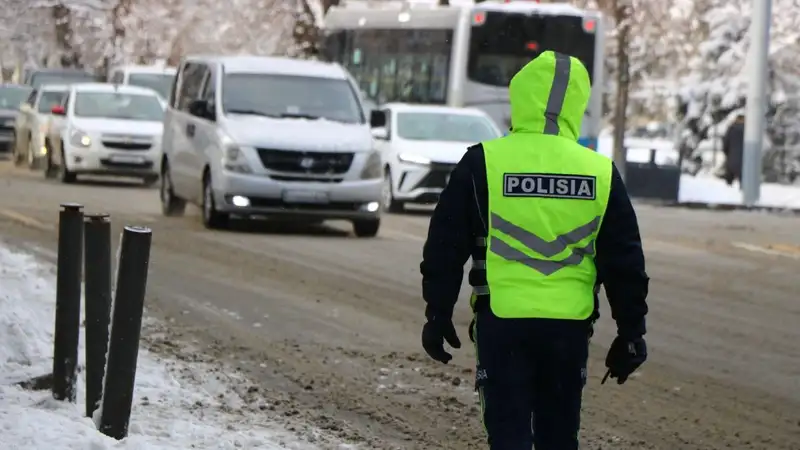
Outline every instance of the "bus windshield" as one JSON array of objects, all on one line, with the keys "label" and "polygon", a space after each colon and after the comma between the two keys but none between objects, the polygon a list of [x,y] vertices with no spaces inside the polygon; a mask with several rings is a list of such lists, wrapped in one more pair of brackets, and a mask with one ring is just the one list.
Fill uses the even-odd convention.
[{"label": "bus windshield", "polygon": [[479,13],[484,15],[482,24],[473,25],[470,42],[470,54],[467,75],[470,80],[487,85],[507,87],[514,74],[532,59],[542,52],[550,50],[576,57],[585,65],[591,79],[593,75],[595,40],[595,33],[584,30],[582,17],[574,16],[540,15],[490,11]]}]

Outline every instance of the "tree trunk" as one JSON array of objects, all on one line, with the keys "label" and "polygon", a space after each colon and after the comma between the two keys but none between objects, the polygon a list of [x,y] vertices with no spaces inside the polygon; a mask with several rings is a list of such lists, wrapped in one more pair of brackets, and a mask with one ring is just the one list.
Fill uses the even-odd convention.
[{"label": "tree trunk", "polygon": [[127,18],[131,11],[133,0],[118,0],[110,12],[110,19],[112,26],[112,34],[110,42],[112,53],[103,59],[102,75],[107,78],[111,67],[121,61],[123,57],[124,46],[126,35],[125,19]]},{"label": "tree trunk", "polygon": [[299,48],[300,56],[311,57],[319,55],[321,46],[321,35],[320,30],[316,27],[315,20],[312,10],[309,5],[307,0],[299,0],[301,7],[296,14],[293,36],[295,42]]},{"label": "tree trunk", "polygon": [[616,36],[617,52],[616,56],[617,62],[616,85],[617,85],[614,114],[614,136],[613,159],[624,181],[627,156],[627,151],[624,144],[625,133],[627,128],[626,117],[629,95],[630,74],[629,69],[628,48],[630,28],[630,11],[626,0],[614,0],[614,14],[617,25],[617,32]]},{"label": "tree trunk", "polygon": [[72,15],[70,10],[64,3],[57,3],[51,9],[51,16],[55,24],[55,36],[57,45],[60,52],[59,63],[62,67],[68,68],[73,67],[79,67],[80,63],[80,58],[78,54],[74,49],[72,42]]}]

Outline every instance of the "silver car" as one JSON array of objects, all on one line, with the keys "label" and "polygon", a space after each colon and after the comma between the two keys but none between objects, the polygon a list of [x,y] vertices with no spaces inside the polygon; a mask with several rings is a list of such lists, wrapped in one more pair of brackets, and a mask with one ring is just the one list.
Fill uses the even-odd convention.
[{"label": "silver car", "polygon": [[188,57],[181,65],[164,122],[161,199],[164,215],[182,215],[187,201],[201,206],[203,222],[207,228],[225,228],[230,217],[269,216],[316,222],[328,219],[350,220],[358,237],[374,237],[379,230],[382,175],[380,154],[374,146],[369,125],[379,126],[386,117],[377,111],[368,123],[356,86],[348,73],[337,64],[283,58],[234,56],[230,57]]}]

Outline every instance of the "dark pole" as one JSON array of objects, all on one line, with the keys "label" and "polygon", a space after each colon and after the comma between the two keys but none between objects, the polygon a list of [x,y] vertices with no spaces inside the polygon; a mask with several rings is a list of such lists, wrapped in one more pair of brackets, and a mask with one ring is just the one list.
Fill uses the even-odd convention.
[{"label": "dark pole", "polygon": [[109,349],[105,374],[98,428],[104,434],[119,440],[126,437],[132,404],[136,368],[149,261],[152,233],[150,229],[141,227],[125,227],[122,235],[117,272],[115,295],[112,305]]},{"label": "dark pole", "polygon": [[101,398],[106,355],[108,344],[108,330],[110,318],[111,294],[111,233],[110,220],[108,214],[86,215],[84,222],[84,233],[85,321],[86,406],[86,417],[91,417],[98,406]]},{"label": "dark pole", "polygon": [[53,374],[53,397],[58,400],[76,401],[76,377],[79,339],[83,236],[83,218],[82,205],[69,203],[63,205],[59,215],[59,228],[57,266],[56,310],[54,339]]}]

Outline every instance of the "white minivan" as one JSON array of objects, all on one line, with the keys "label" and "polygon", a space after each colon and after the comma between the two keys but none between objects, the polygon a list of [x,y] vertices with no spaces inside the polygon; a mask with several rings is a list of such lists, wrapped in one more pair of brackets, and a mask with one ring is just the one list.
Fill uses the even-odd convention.
[{"label": "white minivan", "polygon": [[340,65],[316,61],[269,57],[231,56],[227,57],[188,57],[181,63],[164,121],[161,197],[163,213],[168,216],[182,214],[187,202],[201,206],[204,225],[209,228],[225,228],[232,214],[239,217],[264,216],[312,222],[335,219],[351,220],[357,237],[374,237],[379,230],[382,177],[381,156],[375,145],[370,128],[385,125],[385,115],[379,110],[367,118],[356,86],[351,76]]}]

